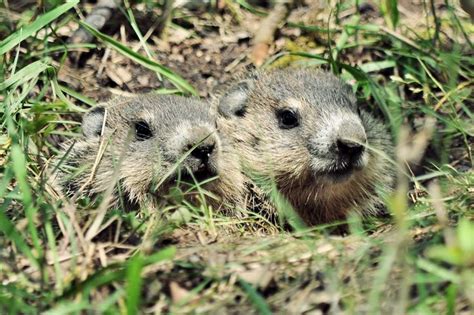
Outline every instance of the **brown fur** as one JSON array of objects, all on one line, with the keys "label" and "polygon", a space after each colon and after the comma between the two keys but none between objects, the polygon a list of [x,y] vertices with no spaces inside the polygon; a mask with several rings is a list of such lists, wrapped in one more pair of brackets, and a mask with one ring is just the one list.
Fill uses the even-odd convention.
[{"label": "brown fur", "polygon": [[[306,223],[311,225],[344,219],[350,211],[355,211],[364,215],[374,214],[383,206],[377,189],[389,190],[393,183],[393,170],[387,158],[392,156],[393,145],[390,137],[383,124],[364,111],[358,112],[355,104],[356,100],[350,88],[331,74],[313,70],[292,69],[264,72],[255,72],[246,79],[242,79],[217,99],[220,116],[218,123],[221,132],[233,139],[236,151],[240,153],[241,165],[248,173],[252,173],[275,182],[280,192],[289,200],[293,207]],[[332,171],[344,163],[335,164],[335,158],[331,150],[335,135],[351,138],[362,138],[366,135],[367,146],[361,159],[363,167],[339,178],[326,176],[326,172]],[[288,107],[299,114],[299,126],[288,129],[279,128],[278,112]]]},{"label": "brown fur", "polygon": [[[204,174],[197,178],[199,182],[218,175],[217,179],[204,184],[202,188],[215,196],[206,199],[215,209],[223,206],[228,209],[240,205],[243,192],[243,176],[239,170],[238,160],[232,148],[215,130],[215,116],[210,113],[208,104],[197,100],[180,97],[148,94],[129,98],[116,98],[91,110],[84,118],[82,126],[84,135],[73,144],[72,148],[58,172],[58,182],[63,191],[70,196],[77,194],[94,197],[105,192],[111,185],[115,185],[113,192],[114,205],[118,205],[119,197],[123,197],[126,208],[137,208],[141,206],[150,206],[157,207],[165,202],[170,189],[177,186],[184,191],[190,187],[183,182],[177,185],[177,179],[180,175],[185,176],[186,169],[190,169],[197,176],[200,164],[189,154],[191,146],[209,144],[216,145],[209,159],[209,168],[213,170],[213,175]],[[153,132],[151,139],[138,140],[134,127],[137,121],[145,121]],[[196,203],[198,194],[195,190],[184,196],[186,200]],[[79,174],[71,174],[70,167],[82,169]],[[188,173],[185,181],[194,184]],[[184,161],[173,171],[179,159]],[[104,148],[102,157],[99,151],[100,146]],[[65,154],[71,144],[65,144]],[[105,116],[105,129],[101,128]],[[155,185],[163,180],[159,188]],[[83,192],[78,191],[83,187]]]}]

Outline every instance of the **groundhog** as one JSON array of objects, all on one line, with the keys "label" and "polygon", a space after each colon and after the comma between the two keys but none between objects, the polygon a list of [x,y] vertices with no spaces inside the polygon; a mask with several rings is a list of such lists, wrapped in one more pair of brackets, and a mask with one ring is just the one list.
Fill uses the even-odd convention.
[{"label": "groundhog", "polygon": [[351,210],[365,215],[374,214],[383,207],[379,192],[389,190],[393,183],[394,173],[390,158],[393,154],[393,146],[391,138],[383,123],[357,106],[356,99],[351,87],[332,74],[312,69],[288,69],[255,72],[231,85],[226,92],[216,97],[215,104],[219,113],[218,126],[221,132],[231,137],[240,156],[242,168],[254,178],[270,179],[307,225],[312,225],[343,220]]},{"label": "groundhog", "polygon": [[[66,195],[72,196],[76,194],[93,197],[105,192],[116,182],[111,205],[118,205],[118,200],[130,210],[145,205],[159,206],[173,187],[180,187],[186,200],[195,202],[199,194],[197,189],[187,192],[196,182],[200,183],[205,194],[210,195],[206,200],[215,207],[228,203],[234,206],[239,203],[243,188],[243,181],[237,158],[233,154],[232,149],[217,132],[215,114],[211,113],[209,104],[195,99],[169,95],[148,94],[127,98],[116,98],[105,104],[97,106],[84,115],[82,123],[83,136],[71,146],[66,144],[57,177],[59,185]],[[80,169],[73,174],[69,173],[71,168]]]}]

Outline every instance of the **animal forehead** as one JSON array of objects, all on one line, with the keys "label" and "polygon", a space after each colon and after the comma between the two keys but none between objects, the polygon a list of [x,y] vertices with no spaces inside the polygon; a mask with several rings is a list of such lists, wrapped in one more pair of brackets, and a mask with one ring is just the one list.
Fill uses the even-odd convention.
[{"label": "animal forehead", "polygon": [[257,94],[259,89],[266,91],[268,95],[265,96],[275,99],[283,106],[299,107],[312,106],[318,107],[327,105],[336,106],[345,106],[349,105],[354,101],[352,92],[348,86],[332,74],[314,71],[276,71],[262,75],[257,82],[260,88],[255,90]]},{"label": "animal forehead", "polygon": [[168,95],[145,95],[135,98],[128,102],[124,108],[116,108],[126,120],[144,120],[151,124],[164,125],[176,125],[183,121],[202,121],[211,122],[213,118],[211,116],[207,104],[198,100],[176,96]]}]

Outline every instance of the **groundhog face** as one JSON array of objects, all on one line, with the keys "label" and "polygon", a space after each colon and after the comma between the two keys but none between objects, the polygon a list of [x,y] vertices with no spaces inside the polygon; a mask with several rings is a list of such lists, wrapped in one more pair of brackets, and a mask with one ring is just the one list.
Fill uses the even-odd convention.
[{"label": "groundhog face", "polygon": [[366,168],[374,157],[370,146],[377,145],[379,137],[386,137],[379,127],[375,128],[370,127],[374,120],[368,115],[359,111],[352,89],[331,74],[308,70],[295,69],[258,73],[248,79],[243,80],[230,89],[220,100],[218,108],[220,115],[233,125],[230,131],[238,143],[247,148],[244,159],[250,168],[260,173],[277,179],[281,177],[284,184],[294,184],[299,181],[337,184],[345,182],[355,174]]},{"label": "groundhog face", "polygon": [[[214,177],[220,173],[220,141],[216,132],[215,119],[210,113],[208,105],[197,100],[174,96],[143,95],[132,98],[116,99],[104,106],[98,106],[85,115],[82,126],[84,135],[90,144],[95,142],[96,154],[99,150],[100,142],[104,142],[105,146],[95,177],[95,188],[99,190],[113,179],[114,169],[118,168],[117,176],[121,187],[131,200],[141,200],[145,194],[151,193],[159,195],[166,194],[166,190],[177,182],[194,184],[194,179],[201,181]],[[94,149],[89,145],[88,150]]]},{"label": "groundhog face", "polygon": [[352,89],[331,74],[312,70],[294,69],[258,72],[234,85],[218,101],[218,126],[221,132],[232,138],[244,170],[267,194],[274,186],[264,185],[270,180],[287,199],[305,222],[310,225],[344,219],[349,212],[354,211],[364,214],[374,214],[383,206],[379,192],[389,191],[393,183],[393,171],[386,157],[392,155],[393,143],[384,125],[365,112],[358,109]]}]

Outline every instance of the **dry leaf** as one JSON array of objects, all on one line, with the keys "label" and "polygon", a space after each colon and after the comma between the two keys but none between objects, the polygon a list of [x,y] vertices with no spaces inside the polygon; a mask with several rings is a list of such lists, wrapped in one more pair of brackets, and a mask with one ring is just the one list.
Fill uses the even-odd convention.
[{"label": "dry leaf", "polygon": [[248,270],[242,271],[237,272],[238,276],[247,282],[257,286],[262,289],[265,289],[273,278],[273,274],[274,273],[269,270],[268,266],[261,266],[256,268]]},{"label": "dry leaf", "polygon": [[107,76],[114,82],[119,86],[123,86],[123,82],[120,77],[114,70],[112,67],[106,67],[106,69],[105,71]]},{"label": "dry leaf", "polygon": [[176,303],[178,303],[189,295],[189,291],[183,288],[177,283],[173,281],[169,283],[169,285],[171,297],[173,302]]},{"label": "dry leaf", "polygon": [[257,67],[262,65],[267,57],[269,49],[269,45],[265,43],[256,43],[252,51],[252,60],[253,62]]},{"label": "dry leaf", "polygon": [[132,74],[126,68],[122,67],[117,67],[115,70],[117,74],[121,79],[124,83],[127,83],[131,81],[132,79]]}]

